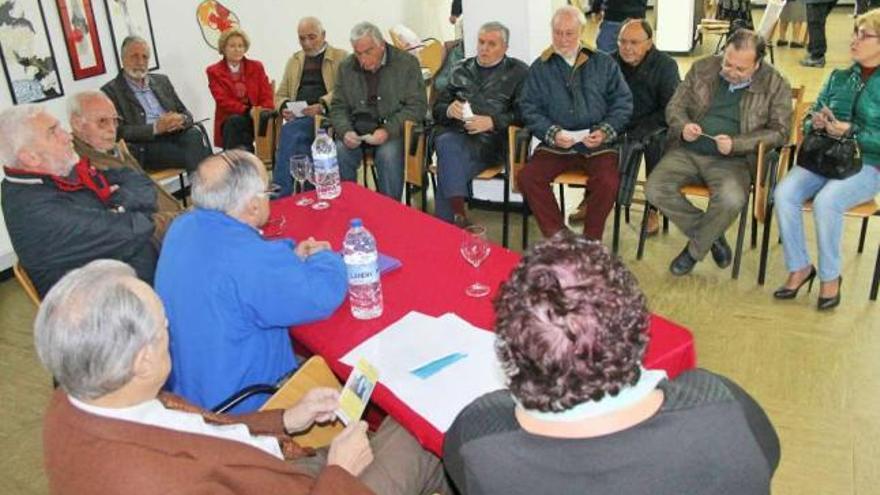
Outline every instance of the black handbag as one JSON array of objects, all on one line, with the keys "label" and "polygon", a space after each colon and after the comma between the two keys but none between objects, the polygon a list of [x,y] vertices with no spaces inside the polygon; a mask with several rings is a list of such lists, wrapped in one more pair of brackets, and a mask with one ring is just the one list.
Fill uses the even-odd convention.
[{"label": "black handbag", "polygon": [[[835,137],[818,130],[813,130],[804,137],[797,155],[797,165],[827,178],[841,180],[857,174],[862,169],[862,158],[860,148],[856,139],[852,136]],[[854,119],[857,103],[865,85],[861,84],[854,98],[850,118]]]},{"label": "black handbag", "polygon": [[797,156],[797,164],[802,167],[812,172],[830,179],[845,179],[858,173],[862,167],[862,158],[860,148],[856,140],[851,137],[834,137],[820,131],[812,131],[804,138]]}]

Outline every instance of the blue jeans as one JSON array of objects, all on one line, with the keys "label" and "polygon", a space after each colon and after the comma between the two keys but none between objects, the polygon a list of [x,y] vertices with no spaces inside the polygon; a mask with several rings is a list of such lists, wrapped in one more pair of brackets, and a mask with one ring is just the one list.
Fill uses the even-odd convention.
[{"label": "blue jeans", "polygon": [[435,197],[435,215],[440,218],[450,223],[454,221],[454,216],[449,199],[455,197],[469,198],[470,192],[470,184],[474,177],[490,165],[480,161],[478,145],[465,134],[460,132],[450,131],[439,135],[435,139],[435,147],[438,159],[438,191]]},{"label": "blue jeans", "polygon": [[617,50],[617,42],[618,34],[622,25],[622,22],[603,20],[596,40],[596,45],[598,49],[606,53],[611,53]]},{"label": "blue jeans", "polygon": [[289,162],[291,157],[298,154],[303,154],[311,156],[311,145],[314,139],[314,118],[305,116],[297,118],[283,125],[281,129],[279,143],[273,173],[273,182],[281,186],[279,196],[287,196],[293,193],[293,180],[291,175]]},{"label": "blue jeans", "polygon": [[[380,146],[373,148],[374,160],[378,175],[378,188],[379,192],[399,202],[403,194],[404,172],[404,158],[403,137],[390,139]],[[359,147],[352,149],[347,148],[342,140],[336,140],[336,146],[341,180],[357,182],[357,171],[362,162],[363,154],[363,148]]]},{"label": "blue jeans", "polygon": [[810,264],[804,232],[802,206],[806,200],[813,198],[813,212],[818,248],[818,273],[820,280],[824,282],[836,280],[840,274],[840,244],[845,210],[871,199],[880,191],[880,169],[865,163],[859,173],[844,180],[829,179],[800,167],[794,167],[778,185],[774,194],[776,213],[782,239],[786,265],[789,272],[801,270]]}]

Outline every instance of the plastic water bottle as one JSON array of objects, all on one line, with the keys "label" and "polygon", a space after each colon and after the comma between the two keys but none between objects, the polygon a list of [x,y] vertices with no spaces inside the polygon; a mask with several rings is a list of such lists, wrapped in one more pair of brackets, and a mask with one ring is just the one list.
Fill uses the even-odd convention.
[{"label": "plastic water bottle", "polygon": [[343,257],[347,269],[349,298],[352,313],[355,318],[363,320],[372,319],[380,316],[383,311],[383,301],[378,263],[378,253],[375,239],[370,232],[363,227],[363,221],[359,218],[353,218],[350,223],[350,228],[346,234],[343,243]]},{"label": "plastic water bottle", "polygon": [[312,153],[314,169],[314,181],[318,199],[321,200],[330,200],[338,197],[341,193],[340,177],[335,144],[324,129],[318,129],[316,137],[312,145]]}]

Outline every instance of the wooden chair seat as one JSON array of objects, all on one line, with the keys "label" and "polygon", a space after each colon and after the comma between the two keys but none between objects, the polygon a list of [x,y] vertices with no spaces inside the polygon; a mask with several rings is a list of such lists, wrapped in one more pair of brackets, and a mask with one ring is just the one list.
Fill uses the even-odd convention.
[{"label": "wooden chair seat", "polygon": [[13,267],[14,276],[22,287],[29,298],[38,308],[42,302],[38,292],[26,271],[19,261]]},{"label": "wooden chair seat", "polygon": [[[499,175],[503,173],[505,167],[503,163],[501,163],[485,169],[476,176],[475,179],[484,180],[492,179]],[[432,172],[436,172],[436,168],[435,166]]]},{"label": "wooden chair seat", "polygon": [[553,184],[562,185],[581,186],[585,185],[589,178],[588,174],[583,171],[568,171],[562,173],[553,180]]},{"label": "wooden chair seat", "polygon": [[[306,361],[282,387],[262,406],[260,410],[286,409],[292,406],[297,402],[310,390],[316,387],[326,387],[341,390],[341,385],[322,357],[318,356],[313,356]],[[293,437],[298,444],[304,447],[320,448],[329,445],[333,438],[345,428],[339,421],[325,425],[314,425],[306,431],[298,434]]]},{"label": "wooden chair seat", "polygon": [[710,191],[707,186],[701,185],[688,185],[680,188],[680,192],[685,195],[691,196],[706,197],[710,197]]},{"label": "wooden chair seat", "polygon": [[[866,218],[871,216],[880,211],[880,207],[876,201],[873,199],[849,209],[845,213],[846,216],[862,218]],[[803,207],[803,211],[812,211],[813,207],[813,200],[808,200]]]},{"label": "wooden chair seat", "polygon": [[173,178],[177,178],[182,175],[186,173],[185,169],[181,168],[168,168],[168,169],[149,171],[148,174],[151,179],[155,182],[159,183],[166,180]]}]

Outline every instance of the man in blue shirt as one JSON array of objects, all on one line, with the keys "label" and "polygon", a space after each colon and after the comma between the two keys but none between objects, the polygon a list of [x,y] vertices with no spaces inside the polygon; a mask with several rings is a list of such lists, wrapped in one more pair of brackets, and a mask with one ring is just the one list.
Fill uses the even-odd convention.
[{"label": "man in blue shirt", "polygon": [[[329,249],[329,243],[308,239],[296,244],[286,239],[270,241],[264,239],[259,229],[268,220],[267,173],[259,160],[247,152],[232,150],[207,158],[192,176],[192,200],[197,208],[177,218],[166,235],[156,274],[156,288],[165,306],[171,334],[172,371],[167,384],[168,389],[203,407],[212,408],[240,388],[259,383],[273,383],[297,366],[288,333],[288,327],[326,318],[343,302],[347,288],[346,270],[341,257]],[[253,398],[236,407],[235,412],[249,412],[258,408],[265,398]]]},{"label": "man in blue shirt", "polygon": [[212,152],[198,125],[194,125],[192,116],[178,96],[169,78],[163,75],[149,72],[150,48],[145,39],[135,36],[129,36],[122,42],[121,49],[122,68],[117,77],[105,84],[101,89],[113,102],[121,118],[117,136],[126,141],[130,150],[144,168],[150,170],[180,167],[192,172],[201,161]]}]

